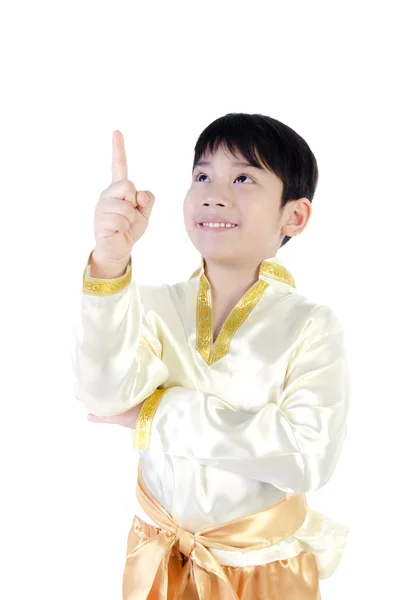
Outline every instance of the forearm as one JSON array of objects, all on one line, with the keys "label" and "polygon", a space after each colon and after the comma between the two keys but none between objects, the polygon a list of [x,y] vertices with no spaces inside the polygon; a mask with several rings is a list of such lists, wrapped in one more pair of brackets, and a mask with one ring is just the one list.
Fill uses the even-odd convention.
[{"label": "forearm", "polygon": [[329,409],[334,413],[330,423],[324,422],[317,430],[309,424],[315,420],[315,411],[306,410],[307,425],[297,419],[293,422],[275,403],[269,403],[256,414],[235,411],[217,396],[176,386],[168,390],[161,401],[151,424],[150,449],[172,455],[193,459],[202,464],[229,470],[247,477],[272,484],[286,491],[301,492],[313,491],[323,486],[332,474],[341,448],[345,433],[344,428],[345,412],[342,404]]},{"label": "forearm", "polygon": [[320,488],[327,482],[335,468],[345,437],[349,395],[349,381],[347,364],[343,349],[343,331],[336,330],[322,335],[313,335],[310,342],[303,344],[291,360],[277,403],[264,400],[262,408],[254,413],[238,411],[230,404],[215,395],[192,389],[176,387],[167,390],[157,408],[147,419],[147,427],[151,428],[148,449],[196,460],[202,464],[214,466],[269,483],[286,491],[307,492]]}]

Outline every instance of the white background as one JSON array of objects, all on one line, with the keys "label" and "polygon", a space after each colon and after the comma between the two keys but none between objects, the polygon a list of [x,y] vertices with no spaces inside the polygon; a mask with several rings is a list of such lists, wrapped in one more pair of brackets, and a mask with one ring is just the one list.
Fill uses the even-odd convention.
[{"label": "white background", "polygon": [[396,508],[394,496],[397,400],[396,379],[396,152],[395,37],[390,2],[192,2],[37,2],[4,2],[0,15],[1,95],[1,329],[1,557],[0,597],[9,600],[36,597],[42,600],[119,600],[127,537],[134,512],[135,467],[129,431],[121,427],[87,422],[85,408],[74,397],[70,355],[74,312],[80,297],[83,268],[93,245],[93,212],[100,193],[111,181],[111,141],[114,128],[123,131],[131,179],[138,189],[151,189],[157,196],[150,227],[134,253],[135,273],[141,283],[170,283],[188,278],[200,259],[183,229],[182,202],[190,183],[194,144],[203,127],[228,112],[264,113],[289,125],[306,139],[318,159],[320,175],[309,226],[301,236],[292,240],[278,254],[295,277],[300,293],[332,306],[345,324],[352,386],[349,433],[337,470],[328,485],[308,498],[312,507],[351,527],[344,557],[335,575],[321,583],[323,600],[371,597],[393,597],[396,586],[395,566]]}]

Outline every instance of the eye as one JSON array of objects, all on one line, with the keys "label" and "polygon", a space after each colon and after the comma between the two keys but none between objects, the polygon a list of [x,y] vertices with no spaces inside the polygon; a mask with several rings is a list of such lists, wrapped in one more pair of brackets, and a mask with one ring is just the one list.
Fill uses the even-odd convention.
[{"label": "eye", "polygon": [[199,179],[202,175],[206,176],[205,175],[204,173],[200,173],[194,177],[195,182],[196,181],[200,181],[200,179]]},{"label": "eye", "polygon": [[[200,177],[203,176],[207,177],[208,176],[203,173],[199,173],[194,177],[194,181],[199,181],[200,183]],[[240,174],[236,179],[236,180],[242,178],[240,177],[245,177],[251,179],[252,182],[254,182],[253,178],[250,176],[246,174]]]},{"label": "eye", "polygon": [[242,177],[247,177],[253,181],[252,177],[248,175],[244,174],[242,174],[238,176],[237,179],[240,179]]}]

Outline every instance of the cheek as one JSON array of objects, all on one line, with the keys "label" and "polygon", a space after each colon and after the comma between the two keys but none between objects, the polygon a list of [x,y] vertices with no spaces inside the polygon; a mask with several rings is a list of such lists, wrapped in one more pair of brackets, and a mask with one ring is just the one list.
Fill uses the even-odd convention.
[{"label": "cheek", "polygon": [[271,230],[273,226],[272,221],[272,216],[261,208],[260,206],[256,211],[253,206],[252,209],[248,214],[244,215],[244,227],[246,235],[252,238],[252,240],[256,239],[261,238]]},{"label": "cheek", "polygon": [[261,226],[262,223],[266,216],[265,212],[262,205],[261,207],[259,203],[248,203],[248,201],[241,212],[242,221],[246,225],[247,229],[254,229]]},{"label": "cheek", "polygon": [[185,226],[188,232],[189,231],[193,229],[194,222],[193,213],[193,208],[191,200],[189,198],[185,198],[183,205],[183,214]]},{"label": "cheek", "polygon": [[183,214],[186,220],[190,221],[194,221],[195,213],[195,207],[197,204],[197,200],[196,200],[189,194],[188,193],[183,203]]}]

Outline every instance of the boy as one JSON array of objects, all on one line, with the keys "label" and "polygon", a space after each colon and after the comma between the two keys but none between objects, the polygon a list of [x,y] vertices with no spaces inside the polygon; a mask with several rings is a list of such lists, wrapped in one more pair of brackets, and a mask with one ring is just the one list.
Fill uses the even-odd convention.
[{"label": "boy", "polygon": [[329,306],[315,304],[297,292],[294,279],[276,256],[279,248],[306,229],[318,177],[317,162],[307,143],[292,129],[269,116],[233,113],[216,120],[203,131],[196,143],[192,183],[184,202],[184,220],[189,236],[202,258],[201,266],[187,282],[158,286],[138,286],[131,269],[131,249],[145,231],[154,201],[153,193],[138,192],[128,177],[123,138],[118,130],[113,133],[113,182],[101,195],[95,211],[95,244],[84,273],[81,318],[77,332],[75,357],[76,395],[93,414],[93,421],[123,424],[133,430],[133,445],[140,454],[137,490],[138,509],[129,535],[123,582],[123,600],[162,599],[239,600],[258,599],[265,600],[320,599],[319,580],[330,576],[338,565],[349,529],[307,507],[305,493],[318,489],[329,480],[337,463],[346,433],[349,386],[343,328]]}]

